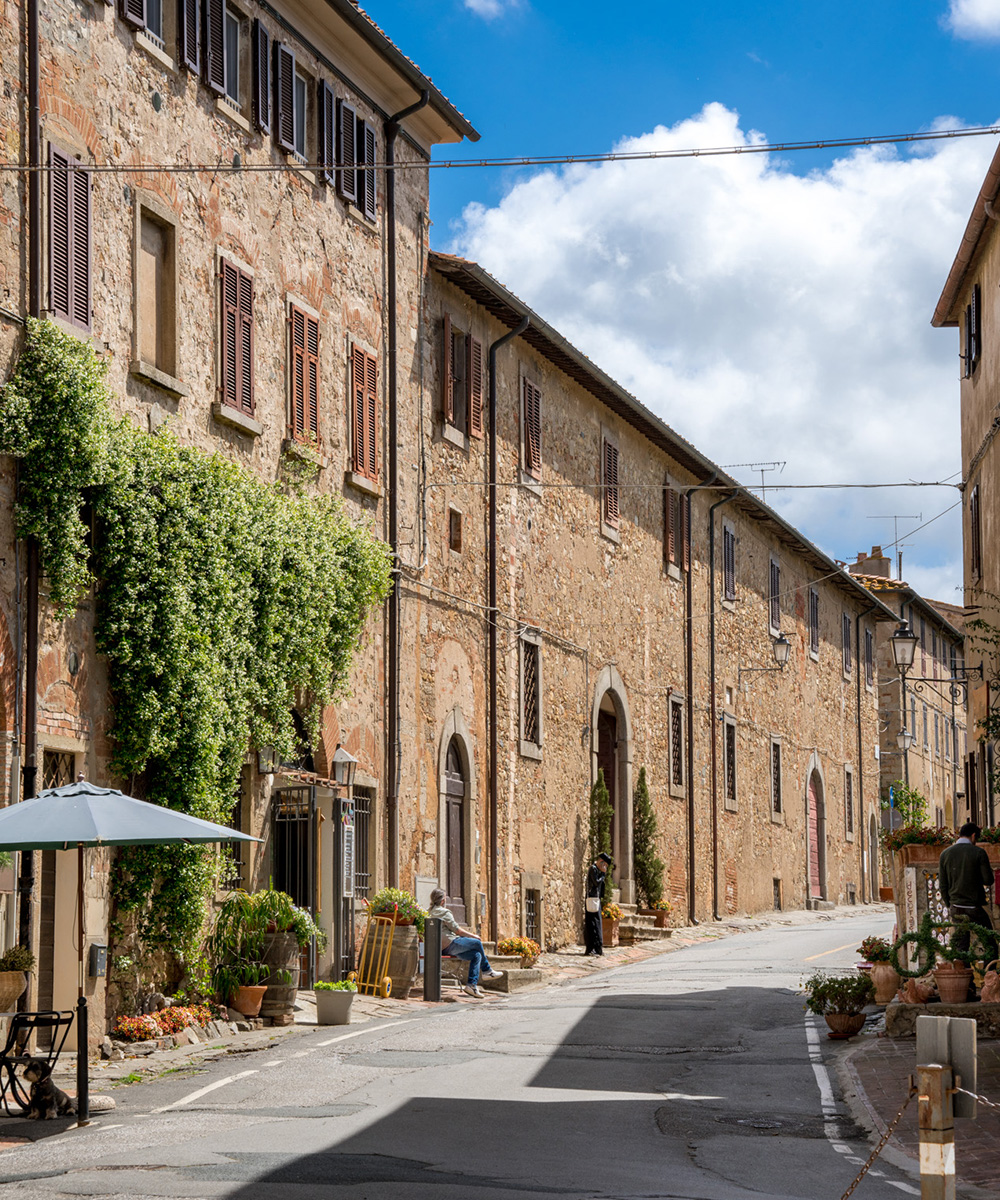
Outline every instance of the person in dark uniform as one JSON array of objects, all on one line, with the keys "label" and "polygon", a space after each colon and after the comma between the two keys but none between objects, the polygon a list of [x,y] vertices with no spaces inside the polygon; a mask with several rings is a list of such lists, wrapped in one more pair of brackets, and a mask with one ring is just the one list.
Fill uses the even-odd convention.
[{"label": "person in dark uniform", "polygon": [[601,909],[607,873],[612,860],[606,853],[601,853],[589,868],[586,879],[585,896],[587,900],[597,899],[597,912],[588,911],[594,904],[585,905],[584,932],[585,956],[603,956],[603,941]]},{"label": "person in dark uniform", "polygon": [[[987,929],[993,929],[991,918],[985,906],[994,878],[988,854],[976,844],[981,831],[976,823],[968,822],[961,827],[957,841],[941,853],[939,864],[939,884],[943,902],[949,909],[951,920],[955,927],[952,939],[953,949],[967,951],[971,941],[969,929],[962,927],[972,923]],[[991,953],[996,954],[995,940]]]}]

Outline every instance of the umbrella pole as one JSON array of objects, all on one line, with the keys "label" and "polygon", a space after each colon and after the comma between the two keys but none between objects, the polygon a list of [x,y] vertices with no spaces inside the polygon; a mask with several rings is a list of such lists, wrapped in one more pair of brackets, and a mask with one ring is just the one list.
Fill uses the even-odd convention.
[{"label": "umbrella pole", "polygon": [[78,962],[78,978],[79,990],[77,1008],[77,1126],[89,1126],[89,1039],[87,1001],[84,992],[84,946],[85,930],[84,907],[84,847],[79,843],[78,848],[78,939],[79,943]]}]

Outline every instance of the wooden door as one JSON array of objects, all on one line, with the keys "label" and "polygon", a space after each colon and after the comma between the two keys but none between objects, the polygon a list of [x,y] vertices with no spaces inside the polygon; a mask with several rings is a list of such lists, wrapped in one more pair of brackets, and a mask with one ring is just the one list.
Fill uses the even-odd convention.
[{"label": "wooden door", "polygon": [[604,777],[612,808],[616,811],[617,787],[617,720],[615,714],[600,711],[598,715],[598,766],[604,773]]},{"label": "wooden door", "polygon": [[822,899],[822,881],[820,865],[820,855],[818,799],[814,773],[809,778],[808,791],[808,825],[809,847],[810,897],[814,899]]},{"label": "wooden door", "polygon": [[445,778],[446,859],[444,884],[447,894],[446,903],[459,923],[464,925],[467,921],[467,908],[464,896],[465,863],[465,831],[464,827],[466,786],[460,751],[456,740],[452,739],[447,752]]}]

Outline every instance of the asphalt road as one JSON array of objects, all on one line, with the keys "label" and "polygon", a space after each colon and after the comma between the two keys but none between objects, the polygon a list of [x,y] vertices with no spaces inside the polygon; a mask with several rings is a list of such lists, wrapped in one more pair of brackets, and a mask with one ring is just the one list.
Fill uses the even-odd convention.
[{"label": "asphalt road", "polygon": [[[888,934],[891,917],[862,911],[855,917],[776,927],[702,944],[533,994],[438,1011],[350,1029],[322,1028],[260,1052],[228,1057],[206,1069],[117,1090],[118,1110],[89,1127],[0,1154],[0,1197],[188,1197],[245,1200],[546,1200],[558,1198],[650,1198],[839,1200],[871,1147],[840,1099],[833,1059],[842,1052],[804,1012],[799,983],[813,968],[850,966],[864,934]],[[855,1193],[859,1200],[887,1200],[920,1193],[914,1179],[881,1160]]]}]

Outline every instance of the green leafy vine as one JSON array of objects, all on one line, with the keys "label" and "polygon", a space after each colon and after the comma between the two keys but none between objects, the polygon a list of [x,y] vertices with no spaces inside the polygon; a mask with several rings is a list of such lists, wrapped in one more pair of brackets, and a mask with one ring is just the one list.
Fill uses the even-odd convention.
[{"label": "green leafy vine", "polygon": [[[113,418],[103,364],[91,347],[46,322],[28,321],[26,344],[0,399],[0,450],[19,458],[18,533],[36,538],[53,605],[60,616],[72,611],[86,588],[96,583],[95,643],[108,662],[111,705],[112,773],[143,798],[216,822],[226,823],[247,750],[269,744],[288,758],[298,742],[291,711],[297,707],[314,739],[323,707],[342,691],[369,612],[389,593],[389,550],[371,531],[354,526],[337,499],[265,482],[224,457],[181,444],[170,431],[151,436]],[[132,914],[146,946],[168,948],[190,959],[200,939],[219,864],[217,852],[193,847],[135,847],[119,854],[113,884],[118,917]],[[96,534],[92,555],[81,513],[87,505],[94,511]]]}]

